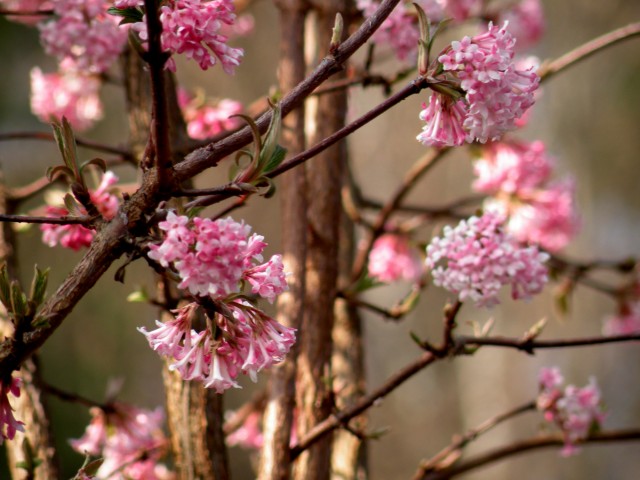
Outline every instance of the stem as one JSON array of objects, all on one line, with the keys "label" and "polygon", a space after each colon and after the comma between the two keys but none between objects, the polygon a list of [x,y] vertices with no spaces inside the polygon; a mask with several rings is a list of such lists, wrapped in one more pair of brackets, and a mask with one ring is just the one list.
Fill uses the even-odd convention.
[{"label": "stem", "polygon": [[573,347],[587,346],[634,341],[640,341],[640,333],[626,335],[589,337],[572,339],[546,340],[534,340],[500,337],[477,337],[459,336],[455,338],[456,347],[460,352],[466,345],[485,346],[494,346],[512,348],[520,350],[532,354],[534,350],[541,349]]},{"label": "stem", "polygon": [[538,71],[541,81],[546,81],[554,75],[604,49],[614,45],[624,40],[640,35],[640,22],[636,22],[612,31],[594,39],[586,43],[550,62],[542,65]]},{"label": "stem", "polygon": [[10,215],[0,214],[0,222],[22,223],[43,224],[48,224],[69,225],[73,224],[88,225],[95,219],[94,217],[86,216],[79,217],[75,216],[48,217],[16,215]]},{"label": "stem", "polygon": [[[344,42],[331,54],[325,57],[310,75],[281,100],[280,105],[283,116],[299,106],[318,86],[328,78],[342,69],[342,65],[369,39],[391,12],[400,0],[384,0],[374,14],[364,21],[360,28]],[[175,166],[177,180],[181,181],[194,176],[204,170],[215,165],[223,158],[251,142],[252,138],[250,127],[246,127],[237,133],[229,136],[215,145],[211,144],[197,150],[187,155],[183,161]],[[271,119],[271,112],[267,112],[259,118],[256,122],[261,132],[265,131]]]},{"label": "stem", "polygon": [[467,431],[464,435],[458,436],[451,444],[444,448],[428,460],[422,462],[418,470],[414,476],[414,480],[422,479],[428,473],[448,467],[460,457],[462,448],[479,436],[487,432],[496,426],[503,422],[526,412],[531,411],[536,409],[536,402],[529,402],[488,419],[476,427]]},{"label": "stem", "polygon": [[[562,434],[558,433],[553,435],[539,436],[514,443],[503,447],[497,448],[486,453],[478,455],[464,462],[459,463],[440,471],[430,472],[425,472],[425,475],[416,478],[423,480],[443,480],[452,478],[458,475],[503,459],[518,454],[537,449],[555,446],[563,446],[565,443]],[[635,441],[640,440],[640,429],[631,429],[627,430],[617,430],[592,434],[587,438],[575,443],[579,445],[595,443],[609,443],[625,441]]]}]

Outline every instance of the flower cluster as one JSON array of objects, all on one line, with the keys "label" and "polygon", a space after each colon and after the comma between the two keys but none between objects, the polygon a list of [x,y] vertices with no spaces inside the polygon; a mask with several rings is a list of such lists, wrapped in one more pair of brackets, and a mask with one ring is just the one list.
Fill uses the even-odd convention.
[{"label": "flower cluster", "polygon": [[173,360],[169,368],[178,372],[186,380],[198,380],[220,393],[231,387],[240,387],[235,380],[240,372],[248,374],[255,382],[259,371],[283,360],[295,341],[295,330],[282,326],[259,309],[241,298],[242,284],[249,283],[253,293],[273,302],[275,297],[287,289],[286,276],[280,255],[274,255],[268,262],[263,263],[262,253],[266,245],[261,235],[249,235],[251,227],[228,218],[214,221],[197,217],[192,220],[169,211],[166,220],[158,225],[166,236],[161,244],[150,246],[149,257],[165,267],[173,266],[181,280],[178,288],[187,289],[192,295],[207,298],[215,304],[215,312],[207,311],[210,323],[205,329],[198,331],[192,328],[193,318],[198,308],[195,303],[179,309],[176,318],[165,323],[157,322],[158,329],[149,332],[140,328],[154,350],[160,354]]},{"label": "flower cluster", "polygon": [[[420,116],[426,123],[417,139],[424,144],[441,147],[461,145],[465,142],[477,142],[485,143],[489,140],[497,140],[505,133],[515,128],[515,123],[534,102],[534,95],[539,83],[539,77],[531,70],[520,70],[514,62],[515,39],[507,30],[507,24],[500,28],[490,23],[486,32],[471,38],[466,36],[460,41],[454,41],[437,59],[444,73],[437,79],[456,88],[446,87],[449,93],[442,89],[433,92],[428,105],[424,106]],[[457,89],[464,91],[464,98],[460,98]]]},{"label": "flower cluster", "polygon": [[420,279],[423,269],[423,264],[418,251],[410,245],[407,236],[391,234],[384,234],[375,241],[369,255],[368,266],[369,276],[383,283],[388,283],[403,279],[410,282],[416,282]]},{"label": "flower cluster", "polygon": [[[90,245],[93,239],[95,232],[79,224],[44,224],[40,227],[43,234],[42,240],[48,246],[53,247],[59,244],[63,247],[77,251]],[[118,179],[112,172],[108,171],[103,175],[101,183],[97,189],[89,192],[91,201],[96,207],[105,220],[111,220],[115,215],[119,206],[118,199],[114,194],[109,192]],[[64,206],[52,206],[50,205],[46,207],[46,215],[53,218],[66,216],[70,213]]]},{"label": "flower cluster", "polygon": [[66,59],[72,61],[76,69],[85,73],[101,73],[109,69],[112,64],[116,61],[126,43],[127,35],[125,30],[118,28],[118,19],[107,14],[107,3],[103,0],[56,0],[53,5],[57,18],[40,24],[41,40],[47,54],[57,57],[61,61]]},{"label": "flower cluster", "polygon": [[545,420],[556,425],[563,432],[565,444],[561,452],[562,456],[569,456],[578,453],[577,442],[586,438],[595,429],[600,427],[605,417],[601,404],[601,395],[595,379],[591,378],[587,386],[580,388],[569,384],[563,391],[561,387],[564,380],[558,368],[542,368],[539,374],[539,387],[540,391],[537,400],[537,408],[543,412]]},{"label": "flower cluster", "polygon": [[16,420],[13,414],[13,409],[9,401],[9,395],[16,397],[20,397],[20,392],[21,380],[17,378],[11,378],[11,382],[7,386],[4,382],[0,382],[0,446],[5,439],[13,439],[17,431],[24,432],[23,422]]},{"label": "flower cluster", "polygon": [[627,335],[640,333],[640,301],[638,300],[629,302],[625,302],[620,305],[618,313],[615,315],[611,315],[605,318],[605,322],[603,328],[603,334],[608,336],[615,335]]},{"label": "flower cluster", "polygon": [[527,299],[540,292],[547,281],[547,270],[543,264],[548,258],[547,254],[539,252],[536,246],[522,247],[514,237],[505,232],[504,218],[492,212],[487,212],[481,217],[472,217],[468,220],[460,222],[455,228],[445,227],[443,236],[434,238],[427,248],[426,266],[430,269],[434,279],[434,283],[458,295],[461,301],[471,299],[479,306],[491,307],[499,303],[497,296],[501,287],[505,285],[511,286],[513,299]]},{"label": "flower cluster", "polygon": [[52,118],[61,121],[62,117],[66,118],[72,127],[80,131],[90,128],[94,122],[102,118],[102,104],[99,97],[100,81],[97,77],[79,74],[76,70],[62,70],[58,73],[43,74],[37,66],[31,70],[31,110],[42,122],[50,122]]},{"label": "flower cluster", "polygon": [[201,99],[196,97],[191,97],[185,90],[179,90],[178,95],[178,101],[187,125],[187,131],[190,137],[196,139],[203,139],[211,137],[227,130],[231,130],[239,126],[240,122],[238,118],[231,117],[242,112],[243,108],[242,103],[229,99],[223,99],[215,103],[205,102]]},{"label": "flower cluster", "polygon": [[[226,43],[229,38],[220,31],[223,25],[232,26],[236,17],[232,0],[172,0],[160,7],[160,19],[163,29],[161,37],[162,50],[183,55],[196,61],[203,70],[213,67],[219,60],[224,71],[229,74],[233,74],[244,53],[242,49],[229,47]],[[148,40],[146,22],[140,22],[133,25],[143,41]],[[169,59],[166,66],[170,70],[175,71],[175,63],[173,59]]]},{"label": "flower cluster", "polygon": [[487,144],[480,149],[481,157],[473,164],[477,178],[473,185],[475,190],[493,195],[486,203],[486,208],[498,211],[508,218],[507,229],[520,241],[539,245],[547,250],[556,251],[566,246],[577,233],[580,227],[580,222],[575,205],[575,187],[572,179],[551,181],[553,163],[546,153],[544,143],[537,141],[531,143],[515,140]]},{"label": "flower cluster", "polygon": [[107,411],[96,407],[90,409],[92,418],[82,437],[70,441],[72,448],[82,454],[101,456],[104,460],[95,475],[99,478],[112,478],[118,480],[163,480],[172,478],[166,467],[158,462],[165,452],[167,441],[162,431],[163,413],[161,408],[150,411],[123,404],[115,403]]},{"label": "flower cluster", "polygon": [[188,289],[192,295],[209,296],[215,299],[223,299],[231,294],[240,293],[240,282],[248,280],[253,292],[273,302],[276,296],[287,289],[286,279],[280,255],[274,255],[267,263],[263,263],[262,253],[266,245],[262,236],[256,234],[250,235],[251,227],[243,223],[236,222],[230,217],[213,221],[209,219],[197,217],[191,220],[184,216],[178,216],[173,212],[169,212],[167,219],[159,224],[159,228],[165,232],[165,238],[160,245],[151,245],[149,257],[157,261],[164,267],[173,266],[182,280],[178,288]]}]

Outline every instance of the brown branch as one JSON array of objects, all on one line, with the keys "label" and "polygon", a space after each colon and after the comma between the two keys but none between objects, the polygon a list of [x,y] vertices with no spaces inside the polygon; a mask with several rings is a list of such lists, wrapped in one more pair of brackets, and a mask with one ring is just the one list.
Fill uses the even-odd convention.
[{"label": "brown branch", "polygon": [[561,348],[599,345],[604,344],[636,341],[640,341],[640,333],[624,335],[588,337],[571,339],[545,340],[537,340],[502,337],[479,337],[459,336],[455,337],[455,346],[458,353],[464,353],[465,346],[494,346],[512,348],[531,354],[538,349]]},{"label": "brown branch", "polygon": [[150,73],[152,110],[151,115],[151,135],[152,143],[155,148],[155,165],[158,171],[157,189],[174,189],[173,166],[169,130],[169,121],[167,101],[167,92],[165,82],[164,68],[169,55],[162,50],[160,38],[162,31],[162,25],[159,18],[159,6],[157,0],[144,0],[148,35],[148,51],[144,57],[148,64]]},{"label": "brown branch", "polygon": [[400,205],[406,196],[417,182],[434,166],[439,162],[450,149],[446,148],[442,149],[432,149],[415,163],[405,175],[403,181],[392,196],[379,213],[373,225],[373,230],[369,232],[364,243],[360,248],[353,267],[352,278],[355,282],[362,275],[366,266],[369,253],[377,237],[384,232],[385,225],[393,213]]},{"label": "brown branch", "polygon": [[90,225],[95,219],[95,217],[87,216],[71,216],[49,217],[18,215],[10,215],[0,214],[0,222],[22,223],[45,224],[72,225],[70,224]]},{"label": "brown branch", "polygon": [[614,45],[624,40],[640,35],[640,22],[636,22],[612,31],[603,35],[584,44],[554,60],[543,64],[538,70],[538,74],[542,81],[546,81],[554,75],[604,49]]},{"label": "brown branch", "polygon": [[[76,137],[76,144],[79,146],[95,150],[120,156],[127,161],[133,161],[134,159],[133,154],[127,150]],[[11,132],[9,133],[0,133],[0,141],[28,139],[48,141],[54,142],[54,138],[52,134],[43,132]]]},{"label": "brown branch", "polygon": [[331,432],[340,427],[351,419],[359,415],[393,391],[411,377],[425,368],[432,363],[437,360],[436,356],[429,352],[425,352],[416,360],[399,371],[391,377],[381,386],[370,394],[363,397],[352,406],[342,411],[335,413],[325,420],[317,425],[301,439],[291,449],[291,457],[295,458],[303,451],[308,448],[321,438]]},{"label": "brown branch", "polygon": [[463,448],[469,443],[490,430],[499,424],[523,413],[536,410],[536,402],[529,402],[525,404],[517,407],[488,419],[475,428],[468,430],[465,434],[455,436],[453,442],[449,445],[441,450],[429,459],[422,462],[418,470],[414,476],[414,480],[421,479],[428,473],[434,471],[438,471],[448,467],[460,458]]},{"label": "brown branch", "polygon": [[[315,70],[302,82],[281,100],[280,105],[283,116],[299,106],[314,90],[328,78],[342,69],[343,64],[368,40],[400,1],[398,0],[384,0],[374,14],[364,21],[359,29],[329,55],[323,59]],[[202,171],[217,164],[223,158],[251,142],[252,138],[250,129],[246,127],[240,131],[227,137],[216,144],[210,144],[187,155],[184,160],[175,167],[177,181],[181,181],[187,178],[191,178]],[[267,112],[256,121],[260,131],[265,131],[271,119],[271,112]]]},{"label": "brown branch", "polygon": [[[440,471],[427,472],[422,476],[416,478],[423,480],[446,480],[475,469],[495,462],[511,456],[533,450],[549,447],[559,447],[565,444],[562,433],[557,434],[541,436],[519,441],[507,446],[497,448],[486,453],[478,455],[467,460]],[[627,441],[636,441],[640,440],[640,429],[629,429],[627,430],[617,430],[595,433],[583,440],[576,442],[578,446],[595,443],[611,443]]]}]

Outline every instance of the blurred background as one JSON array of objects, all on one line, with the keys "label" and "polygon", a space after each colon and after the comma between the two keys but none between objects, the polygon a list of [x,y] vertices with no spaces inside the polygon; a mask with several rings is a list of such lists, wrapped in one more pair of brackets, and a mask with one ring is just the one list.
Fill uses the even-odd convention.
[{"label": "blurred background", "polygon": [[[560,366],[567,382],[582,386],[594,375],[600,385],[608,412],[605,429],[640,426],[640,349],[636,343],[565,350],[538,351],[534,357],[513,351],[485,348],[473,356],[438,363],[412,379],[370,411],[370,429],[389,428],[387,433],[370,444],[371,479],[409,479],[421,459],[430,456],[449,443],[452,435],[477,425],[487,418],[536,398],[536,376],[540,366]],[[544,141],[557,160],[558,175],[570,174],[576,177],[578,202],[583,222],[582,232],[565,252],[570,257],[584,260],[640,257],[640,160],[640,41],[635,39],[616,46],[547,81],[529,124],[519,135]],[[124,380],[121,399],[150,409],[162,404],[160,361],[135,327],[151,327],[157,314],[146,305],[126,303],[126,297],[139,285],[152,285],[148,270],[139,263],[129,266],[124,284],[113,282],[113,270],[88,294],[40,352],[45,380],[54,386],[102,401],[108,383],[115,378]],[[414,139],[422,127],[417,115],[425,96],[411,98],[350,137],[349,149],[356,176],[367,196],[381,201],[396,188],[407,168],[425,151]],[[232,78],[215,69],[203,72],[190,62],[178,63],[178,79],[188,87],[203,87],[208,95],[233,98],[247,104],[267,94],[276,81],[277,14],[271,2],[259,1],[250,7],[257,24],[253,35],[235,42],[246,50],[244,62]],[[502,479],[636,479],[640,468],[637,443],[585,447],[582,454],[564,460],[552,449],[514,457],[464,477]],[[463,309],[458,321],[464,331],[466,321],[495,319],[494,334],[518,336],[540,317],[549,317],[545,338],[599,335],[604,316],[615,310],[612,300],[579,288],[567,316],[561,317],[554,309],[550,288],[531,303],[516,303],[505,297],[501,305],[490,310]],[[53,71],[56,63],[42,53],[36,30],[0,19],[0,57],[4,61],[0,78],[0,132],[50,131],[29,112],[29,70],[37,64],[45,71]],[[409,331],[433,339],[440,332],[442,306],[450,296],[433,287],[421,299],[417,310],[400,324],[392,324],[374,316],[364,315],[367,359],[367,382],[371,389],[421,354],[409,337]],[[568,0],[544,2],[548,31],[533,53],[542,59],[554,58],[598,35],[640,19],[640,3],[636,0]],[[437,207],[468,193],[472,174],[470,158],[463,152],[448,157],[416,188],[409,201]],[[0,166],[8,186],[20,186],[42,176],[47,167],[59,162],[53,143],[22,141],[0,142]],[[24,279],[30,279],[34,264],[51,268],[49,293],[53,291],[82,254],[42,245],[38,227],[22,232],[18,251]],[[50,403],[66,477],[72,477],[83,460],[67,445],[67,439],[81,436],[90,416],[84,408],[51,398]],[[126,143],[124,103],[118,86],[104,86],[105,119],[83,136],[115,145]],[[279,250],[279,203],[256,198],[234,216],[243,218],[270,242],[269,255]],[[541,424],[541,415],[532,413],[498,427],[468,448],[471,454],[535,435]],[[384,98],[376,88],[351,92],[351,116],[360,115]],[[231,448],[234,478],[252,478],[249,452]],[[406,293],[406,286],[382,287],[373,292],[377,304],[390,305]],[[243,378],[244,389],[228,392],[225,406],[231,410],[244,402],[257,387]],[[197,186],[214,186],[228,178],[225,165],[199,178]],[[116,171],[123,182],[134,182],[135,173],[125,169]],[[391,72],[398,66],[388,62],[378,71]],[[422,232],[425,240],[443,224]],[[80,149],[85,160],[95,153]]]}]

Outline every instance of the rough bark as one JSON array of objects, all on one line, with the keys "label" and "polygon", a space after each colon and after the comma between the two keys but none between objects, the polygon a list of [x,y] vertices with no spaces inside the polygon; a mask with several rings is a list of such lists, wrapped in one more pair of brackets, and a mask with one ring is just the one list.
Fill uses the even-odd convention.
[{"label": "rough bark", "polygon": [[[306,257],[306,182],[304,167],[289,172],[283,177],[280,188],[282,215],[282,251],[286,270],[291,273],[289,279],[289,291],[279,297],[277,320],[282,324],[300,330],[304,310]],[[294,414],[297,344],[284,363],[274,368],[271,376],[263,424],[264,440],[259,475],[260,480],[289,480],[291,470],[289,450],[290,437]],[[304,79],[305,71],[304,48],[304,21],[307,8],[303,0],[285,0],[276,2],[280,12],[281,27],[279,79],[281,91],[288,92]],[[304,108],[300,107],[284,119],[282,142],[291,155],[305,150]]]},{"label": "rough bark", "polygon": [[[298,432],[301,436],[330,415],[334,406],[333,397],[331,362],[332,343],[331,334],[334,321],[333,306],[336,296],[337,286],[339,230],[341,211],[340,190],[342,179],[345,143],[340,142],[326,150],[309,162],[307,166],[308,197],[307,286],[306,305],[302,332],[298,382]],[[307,105],[314,120],[308,124],[311,143],[315,144],[344,125],[346,110],[346,92],[337,92],[312,99]],[[295,463],[295,478],[299,480],[329,479],[331,466],[331,436],[327,436],[301,455]],[[317,48],[324,53],[328,49],[336,13],[345,11],[340,2],[332,3],[326,2],[315,7]]]},{"label": "rough bark", "polygon": [[[17,398],[12,397],[11,401],[16,419],[24,423],[25,433],[17,432],[13,440],[6,440],[5,445],[10,473],[12,480],[55,480],[59,478],[59,468],[57,454],[53,441],[46,404],[41,385],[40,373],[36,356],[32,356],[24,361],[20,369],[13,375],[22,380],[21,395]],[[15,248],[16,244],[12,223],[2,223],[0,230],[0,263],[6,262],[10,278],[18,279],[18,265]],[[7,197],[7,190],[0,174],[0,214],[13,214],[13,208]],[[0,317],[0,332],[6,337],[12,335],[14,329],[3,308]],[[31,471],[17,467],[20,462],[29,463],[29,460],[42,462]],[[30,446],[32,458],[26,459],[27,452],[25,442]]]}]

